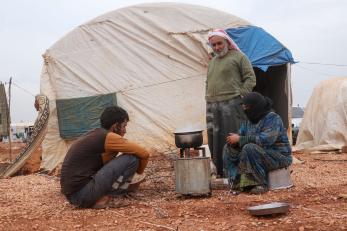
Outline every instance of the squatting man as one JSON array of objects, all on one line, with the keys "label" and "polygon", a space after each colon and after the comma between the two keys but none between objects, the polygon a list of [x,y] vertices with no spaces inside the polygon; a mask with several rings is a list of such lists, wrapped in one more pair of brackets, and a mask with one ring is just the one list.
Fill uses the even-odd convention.
[{"label": "squatting man", "polygon": [[[104,208],[112,205],[111,198],[123,194],[127,191],[129,184],[141,182],[144,178],[144,171],[149,159],[149,153],[141,146],[124,138],[129,117],[127,112],[123,108],[116,106],[112,106],[105,109],[102,113],[100,119],[101,127],[92,130],[88,132],[74,142],[69,149],[63,162],[61,173],[61,190],[69,202],[77,207],[86,208]],[[123,155],[117,155],[120,151]]]}]

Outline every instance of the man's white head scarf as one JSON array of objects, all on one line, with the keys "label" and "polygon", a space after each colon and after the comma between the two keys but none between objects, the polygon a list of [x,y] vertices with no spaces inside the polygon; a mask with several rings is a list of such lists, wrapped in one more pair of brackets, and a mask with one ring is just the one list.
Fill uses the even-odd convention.
[{"label": "man's white head scarf", "polygon": [[210,44],[210,40],[213,36],[217,36],[222,37],[227,41],[229,45],[229,49],[232,49],[240,51],[239,47],[236,44],[230,37],[226,32],[225,30],[221,29],[214,29],[213,31],[208,33],[208,40]]}]

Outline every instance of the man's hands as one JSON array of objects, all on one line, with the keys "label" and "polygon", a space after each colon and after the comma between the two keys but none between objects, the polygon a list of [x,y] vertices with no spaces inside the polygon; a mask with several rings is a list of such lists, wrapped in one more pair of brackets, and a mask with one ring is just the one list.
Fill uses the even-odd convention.
[{"label": "man's hands", "polygon": [[229,133],[229,136],[227,136],[226,141],[227,143],[233,146],[234,146],[239,143],[240,137],[238,134],[233,133]]}]

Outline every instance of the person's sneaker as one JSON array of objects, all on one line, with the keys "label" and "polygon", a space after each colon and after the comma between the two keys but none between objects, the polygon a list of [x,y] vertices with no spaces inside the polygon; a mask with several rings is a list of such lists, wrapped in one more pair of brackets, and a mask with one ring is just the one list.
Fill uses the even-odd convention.
[{"label": "person's sneaker", "polygon": [[256,186],[255,186],[248,192],[251,194],[262,194],[267,192],[268,191],[268,187],[260,185]]},{"label": "person's sneaker", "polygon": [[129,192],[133,192],[137,191],[141,183],[143,183],[145,181],[146,175],[145,173],[141,174],[134,173],[136,174],[133,177],[127,190]]},{"label": "person's sneaker", "polygon": [[146,174],[144,173],[141,174],[135,173],[130,183],[130,185],[135,184],[141,183],[145,180],[146,176]]}]

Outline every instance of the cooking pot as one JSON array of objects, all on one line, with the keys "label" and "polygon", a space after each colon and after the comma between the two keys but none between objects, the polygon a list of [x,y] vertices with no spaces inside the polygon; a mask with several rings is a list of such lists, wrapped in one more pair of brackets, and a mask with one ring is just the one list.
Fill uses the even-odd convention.
[{"label": "cooking pot", "polygon": [[203,142],[203,139],[202,130],[197,131],[179,132],[175,132],[175,143],[178,148],[195,148],[201,146]]}]

